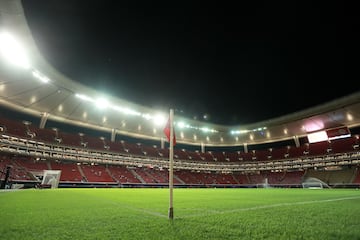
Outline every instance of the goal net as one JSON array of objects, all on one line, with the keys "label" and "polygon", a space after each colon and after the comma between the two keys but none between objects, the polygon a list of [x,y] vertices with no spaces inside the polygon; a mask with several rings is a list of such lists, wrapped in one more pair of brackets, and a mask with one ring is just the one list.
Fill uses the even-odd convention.
[{"label": "goal net", "polygon": [[302,183],[302,187],[308,189],[317,189],[330,188],[330,186],[324,182],[317,178],[309,177],[311,178],[308,178],[304,181]]},{"label": "goal net", "polygon": [[259,188],[271,188],[270,184],[268,182],[268,178],[265,178],[263,183],[260,183],[256,184],[256,187]]},{"label": "goal net", "polygon": [[44,174],[43,176],[42,183],[40,183],[44,186],[49,186],[51,188],[58,188],[59,183],[61,174],[61,170],[44,170]]}]

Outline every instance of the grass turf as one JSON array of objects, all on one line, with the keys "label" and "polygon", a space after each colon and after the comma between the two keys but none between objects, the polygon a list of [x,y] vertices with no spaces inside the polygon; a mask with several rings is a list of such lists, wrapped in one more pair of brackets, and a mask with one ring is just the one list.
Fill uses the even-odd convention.
[{"label": "grass turf", "polygon": [[132,239],[187,239],[291,239],[360,239],[360,190],[336,189],[313,190],[305,189],[174,189],[174,220],[168,220],[169,189],[153,189],[33,189],[8,192],[0,192],[0,239],[21,239]]}]

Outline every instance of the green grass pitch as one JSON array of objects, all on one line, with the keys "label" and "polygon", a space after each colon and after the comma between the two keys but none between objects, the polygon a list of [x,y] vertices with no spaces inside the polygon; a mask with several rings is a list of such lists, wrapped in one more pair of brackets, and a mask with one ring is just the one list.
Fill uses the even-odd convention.
[{"label": "green grass pitch", "polygon": [[352,189],[325,189],[321,190],[297,189],[174,189],[174,220],[168,220],[169,196],[169,190],[165,188],[112,189],[97,189],[34,189],[0,192],[0,239],[12,240],[21,239],[53,240],[58,239],[137,239],[141,240],[180,239],[188,240],[201,239],[209,240],[214,239],[321,239],[360,239],[360,190]]}]

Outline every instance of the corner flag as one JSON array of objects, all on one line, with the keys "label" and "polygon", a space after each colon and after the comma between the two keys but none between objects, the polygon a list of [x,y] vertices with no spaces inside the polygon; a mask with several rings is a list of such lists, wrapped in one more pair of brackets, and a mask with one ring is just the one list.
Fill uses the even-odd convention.
[{"label": "corner flag", "polygon": [[[171,133],[171,125],[169,124],[173,124],[170,121],[170,115],[169,118],[165,127],[163,131],[164,131],[164,133],[166,136],[169,142],[170,142],[171,136],[170,137]],[[177,145],[176,144],[176,138],[174,128],[173,129],[173,146]]]}]

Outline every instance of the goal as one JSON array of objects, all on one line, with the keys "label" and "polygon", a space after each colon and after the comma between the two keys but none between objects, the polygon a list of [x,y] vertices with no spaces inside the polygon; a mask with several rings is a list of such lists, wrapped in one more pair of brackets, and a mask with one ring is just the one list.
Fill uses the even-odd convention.
[{"label": "goal", "polygon": [[259,188],[271,188],[270,184],[268,182],[268,178],[265,178],[263,183],[260,183],[256,184],[256,187]]},{"label": "goal", "polygon": [[59,183],[61,174],[61,170],[44,170],[44,173],[42,181],[42,186],[49,186],[51,188],[58,188]]},{"label": "goal", "polygon": [[317,178],[309,177],[311,178],[308,178],[304,181],[302,183],[302,187],[306,189],[317,189],[330,188],[330,186],[324,182]]}]

